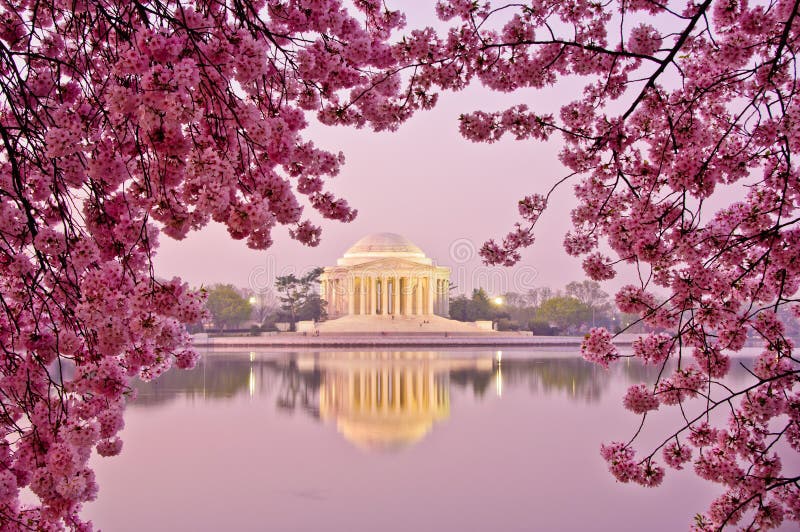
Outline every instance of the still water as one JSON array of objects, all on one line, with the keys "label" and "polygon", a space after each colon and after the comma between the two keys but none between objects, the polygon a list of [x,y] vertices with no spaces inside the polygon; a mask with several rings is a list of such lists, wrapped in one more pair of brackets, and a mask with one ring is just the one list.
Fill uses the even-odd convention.
[{"label": "still water", "polygon": [[[703,511],[719,489],[687,472],[669,472],[662,487],[651,489],[615,483],[598,453],[600,442],[627,439],[637,429],[639,417],[622,409],[621,399],[628,386],[655,377],[651,370],[631,361],[606,371],[583,361],[572,351],[527,348],[502,350],[257,352],[206,353],[194,371],[171,371],[155,382],[138,384],[138,398],[127,408],[123,455],[115,458],[93,458],[101,488],[98,500],[87,506],[85,515],[104,531],[180,531],[255,530],[290,531],[371,531],[686,530],[695,513]],[[671,412],[656,412],[642,441],[654,442],[679,421]],[[733,369],[730,383],[740,385],[750,379],[744,369]]]}]

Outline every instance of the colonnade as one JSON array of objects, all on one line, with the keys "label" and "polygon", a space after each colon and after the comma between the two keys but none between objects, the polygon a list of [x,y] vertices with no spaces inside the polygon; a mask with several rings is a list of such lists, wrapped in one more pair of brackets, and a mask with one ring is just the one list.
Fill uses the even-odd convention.
[{"label": "colonnade", "polygon": [[327,374],[320,389],[320,411],[343,413],[347,412],[380,413],[417,413],[445,411],[449,408],[449,376],[448,372],[436,373],[427,368],[381,367],[383,368],[364,368]]},{"label": "colonnade", "polygon": [[449,312],[449,280],[431,275],[388,275],[355,274],[341,277],[326,277],[321,282],[321,295],[328,304],[328,313],[331,317],[345,315],[380,315],[415,316],[436,314],[446,316]]}]

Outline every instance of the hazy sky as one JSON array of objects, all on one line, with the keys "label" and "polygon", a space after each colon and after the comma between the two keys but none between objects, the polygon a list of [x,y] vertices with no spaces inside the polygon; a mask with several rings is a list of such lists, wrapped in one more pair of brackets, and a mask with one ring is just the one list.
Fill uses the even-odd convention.
[{"label": "hazy sky", "polygon": [[[566,255],[561,244],[569,224],[569,211],[575,201],[571,182],[559,189],[537,227],[537,242],[523,254],[523,260],[515,269],[483,267],[476,253],[486,238],[502,238],[518,219],[516,202],[526,194],[546,191],[567,172],[557,160],[561,141],[559,136],[546,143],[506,139],[494,144],[476,144],[462,138],[458,132],[458,114],[475,110],[500,110],[523,101],[538,112],[558,112],[558,107],[579,95],[579,85],[569,82],[541,91],[525,91],[509,95],[489,91],[477,85],[459,93],[442,93],[436,109],[418,114],[394,133],[375,133],[369,130],[313,125],[304,135],[324,149],[344,152],[347,161],[340,175],[329,183],[329,188],[359,210],[356,220],[348,224],[324,220],[308,206],[305,214],[323,226],[322,244],[310,249],[289,238],[285,227],[273,231],[274,245],[266,251],[249,250],[243,241],[232,241],[222,225],[214,224],[180,242],[163,236],[156,262],[158,274],[165,277],[179,276],[193,285],[223,282],[258,289],[271,284],[276,275],[320,265],[332,265],[359,238],[373,232],[401,233],[422,248],[436,263],[453,268],[452,281],[463,293],[481,285],[493,294],[526,290],[535,286],[561,287],[569,281],[584,278],[579,259]],[[433,22],[431,1],[428,14],[417,12],[409,21],[409,29],[416,24]]]}]

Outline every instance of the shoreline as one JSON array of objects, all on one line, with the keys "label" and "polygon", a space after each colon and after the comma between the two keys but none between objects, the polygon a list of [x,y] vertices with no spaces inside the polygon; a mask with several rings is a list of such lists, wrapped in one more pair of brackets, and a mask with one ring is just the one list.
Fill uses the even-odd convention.
[{"label": "shoreline", "polygon": [[[547,347],[580,347],[583,336],[537,336],[514,334],[491,333],[474,335],[450,333],[446,335],[429,333],[389,333],[382,335],[358,333],[340,334],[303,335],[302,333],[280,333],[272,335],[252,337],[248,336],[214,337],[195,335],[193,339],[193,346],[199,348],[240,348],[263,347],[449,347],[501,347],[516,346]],[[615,345],[630,345],[640,334],[624,334],[615,339]]]}]

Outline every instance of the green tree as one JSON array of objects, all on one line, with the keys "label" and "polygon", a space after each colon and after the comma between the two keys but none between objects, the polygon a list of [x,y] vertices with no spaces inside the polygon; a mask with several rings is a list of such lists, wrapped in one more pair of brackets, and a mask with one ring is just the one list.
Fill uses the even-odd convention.
[{"label": "green tree", "polygon": [[311,292],[308,296],[305,301],[298,310],[297,317],[297,321],[308,320],[320,321],[327,318],[327,303],[319,294]]},{"label": "green tree", "polygon": [[529,320],[527,325],[529,330],[535,335],[546,335],[548,336],[556,334],[555,328],[551,327],[549,322],[541,318],[536,318]]},{"label": "green tree", "polygon": [[253,302],[253,318],[257,321],[259,325],[263,325],[269,316],[275,314],[278,310],[277,300],[273,291],[268,288],[263,288],[255,292],[251,292],[249,300]]},{"label": "green tree", "polygon": [[250,318],[252,311],[252,307],[248,301],[233,285],[227,284],[220,284],[212,286],[208,291],[208,299],[206,305],[207,308],[212,315],[216,326],[223,329],[231,327],[236,327]]},{"label": "green tree", "polygon": [[471,301],[473,308],[474,320],[491,320],[496,318],[496,312],[488,295],[483,288],[473,290]]},{"label": "green tree", "polygon": [[529,290],[527,294],[527,299],[530,304],[535,307],[539,307],[543,303],[554,296],[553,292],[551,288],[544,286],[546,287],[540,287],[534,288]]},{"label": "green tree", "polygon": [[275,283],[276,290],[280,295],[281,308],[286,314],[290,322],[292,332],[296,329],[295,324],[300,319],[310,319],[319,320],[326,316],[325,309],[326,303],[318,294],[315,289],[315,285],[319,283],[319,278],[324,269],[318,266],[299,278],[293,274],[277,277]]},{"label": "green tree", "polygon": [[590,309],[592,326],[595,326],[596,322],[601,319],[604,323],[608,321],[611,316],[612,305],[610,304],[609,294],[602,290],[598,282],[591,280],[569,282],[566,287],[566,295],[574,297],[583,303]]},{"label": "green tree", "polygon": [[471,298],[462,295],[451,300],[450,305],[450,318],[459,321],[494,320],[499,317],[496,309],[494,309],[488,295],[484,289],[474,289]]},{"label": "green tree", "polygon": [[459,321],[475,321],[471,319],[470,320],[471,312],[470,300],[464,295],[460,295],[450,300],[449,309],[449,314],[450,318]]},{"label": "green tree", "polygon": [[530,305],[530,299],[527,294],[522,294],[513,292],[509,292],[504,296],[505,302],[503,309],[504,313],[508,314],[510,320],[522,328],[532,320],[536,314],[536,308]]},{"label": "green tree", "polygon": [[585,304],[576,298],[571,296],[556,296],[542,303],[537,312],[536,319],[546,321],[562,330],[562,332],[568,332],[572,330],[576,330],[581,324],[591,320],[591,309]]}]

